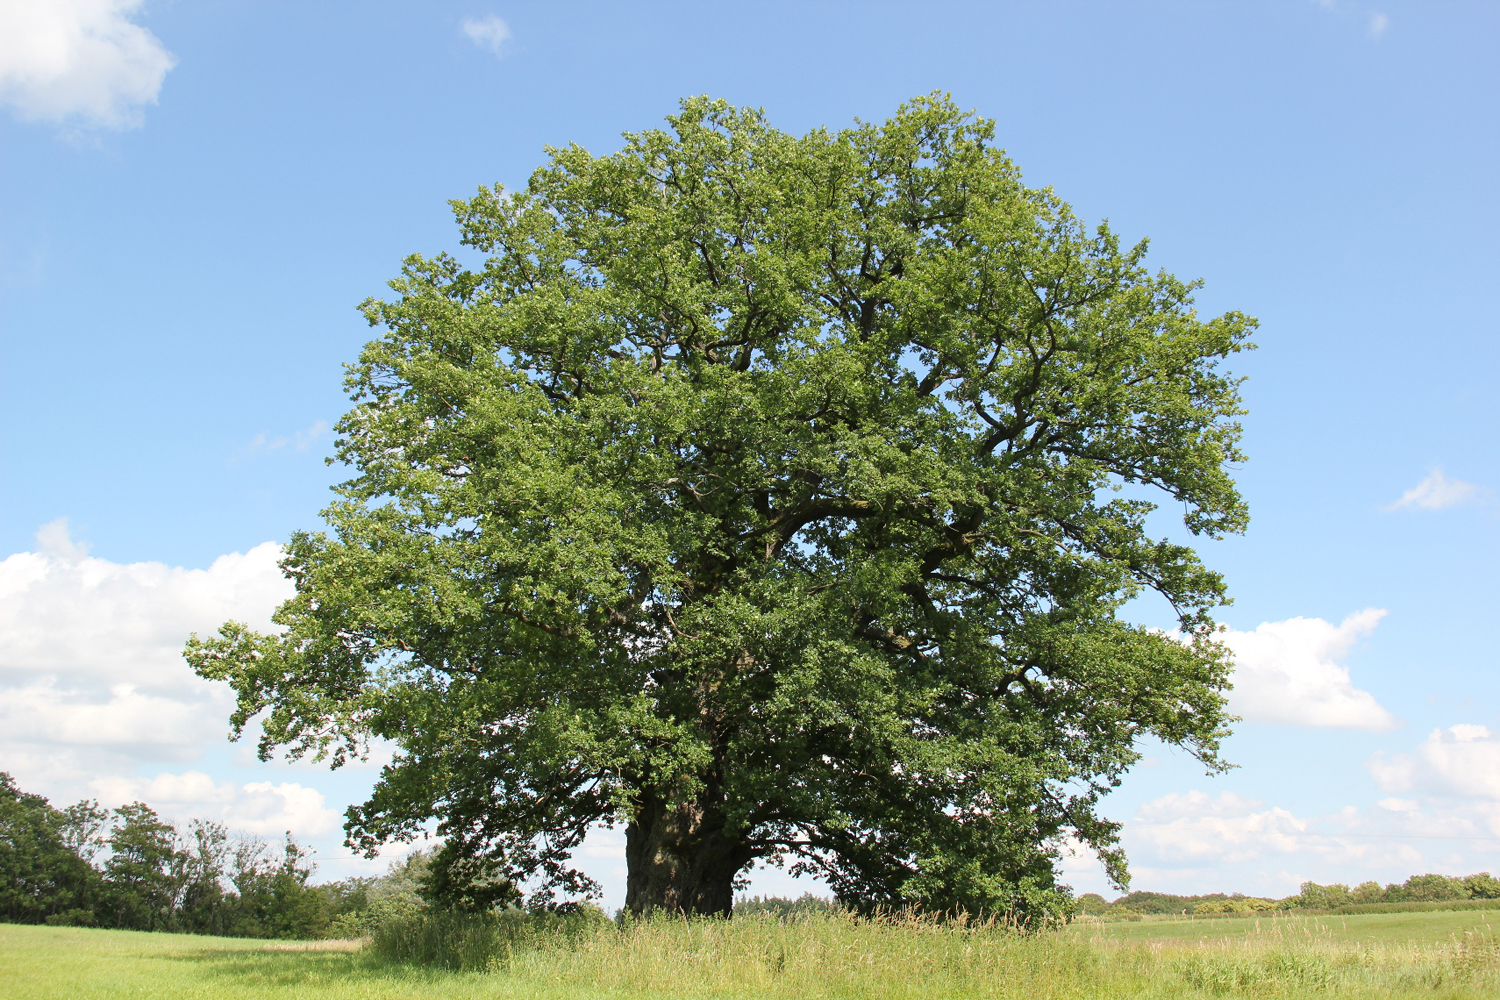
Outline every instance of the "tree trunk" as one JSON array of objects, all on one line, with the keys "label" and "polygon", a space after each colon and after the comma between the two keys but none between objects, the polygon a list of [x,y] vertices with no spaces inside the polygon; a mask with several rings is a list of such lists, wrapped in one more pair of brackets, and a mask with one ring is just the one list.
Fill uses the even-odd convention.
[{"label": "tree trunk", "polygon": [[692,915],[730,916],[733,904],[733,881],[736,874],[752,859],[744,839],[726,836],[721,812],[701,802],[672,803],[648,794],[642,796],[636,814],[626,829],[627,885],[626,908],[637,917],[655,910]]}]

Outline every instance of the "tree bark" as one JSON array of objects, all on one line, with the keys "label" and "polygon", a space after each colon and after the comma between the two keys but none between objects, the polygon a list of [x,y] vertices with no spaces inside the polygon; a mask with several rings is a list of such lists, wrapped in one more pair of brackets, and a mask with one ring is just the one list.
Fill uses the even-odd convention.
[{"label": "tree bark", "polygon": [[627,887],[626,907],[636,917],[658,910],[687,915],[730,916],[733,905],[733,879],[752,858],[744,839],[726,835],[721,811],[699,800],[676,804],[648,793],[640,799],[635,817],[626,828]]}]

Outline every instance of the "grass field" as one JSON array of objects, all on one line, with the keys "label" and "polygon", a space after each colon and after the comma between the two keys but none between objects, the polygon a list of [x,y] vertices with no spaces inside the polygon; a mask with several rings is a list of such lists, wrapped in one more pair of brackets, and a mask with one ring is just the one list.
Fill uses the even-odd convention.
[{"label": "grass field", "polygon": [[832,918],[782,924],[751,920],[648,923],[623,933],[608,929],[571,948],[532,950],[496,957],[490,972],[442,972],[387,963],[352,944],[268,945],[264,942],[115,931],[0,925],[0,996],[11,1000],[140,997],[330,1000],[404,998],[731,998],[890,998],[894,1000],[965,997],[1054,1000],[1227,997],[1472,998],[1500,996],[1500,950],[1481,914],[1425,913],[1250,921],[1150,920],[1127,924],[1076,925],[1063,932],[1024,939],[999,931],[964,931],[928,925],[870,925]]},{"label": "grass field", "polygon": [[1439,944],[1473,934],[1483,938],[1492,937],[1492,926],[1500,932],[1500,911],[1431,911],[1379,914],[1304,916],[1271,914],[1249,917],[1152,917],[1136,922],[1074,924],[1066,932],[1073,936],[1117,942],[1147,941],[1180,942],[1234,939],[1242,937],[1313,937],[1348,943],[1419,943]]}]

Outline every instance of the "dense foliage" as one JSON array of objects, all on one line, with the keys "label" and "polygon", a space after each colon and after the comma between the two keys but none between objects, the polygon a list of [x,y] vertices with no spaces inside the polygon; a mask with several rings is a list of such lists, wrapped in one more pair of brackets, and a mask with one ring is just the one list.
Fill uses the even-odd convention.
[{"label": "dense foliage", "polygon": [[0,772],[0,919],[18,923],[65,922],[89,922],[100,889],[98,872],[81,856],[78,847],[89,838],[96,811],[87,807],[64,811],[53,808],[44,797],[20,791],[9,774]]},{"label": "dense foliage", "polygon": [[[788,136],[754,113],[700,98],[610,156],[559,148],[519,193],[486,190],[454,206],[465,244],[487,258],[472,268],[447,255],[408,258],[391,301],[365,303],[368,320],[386,330],[349,370],[353,408],[339,423],[338,457],[356,470],[325,514],[330,532],[294,534],[282,567],[298,588],[266,636],[232,622],[186,649],[195,670],[236,688],[235,730],[261,719],[261,753],[356,755],[373,735],[400,745],[369,801],[348,813],[349,842],[369,851],[438,820],[451,857],[498,892],[587,894],[594,886],[568,860],[594,823],[626,826],[629,909],[728,913],[737,879],[753,862],[786,863],[825,878],[849,906],[1028,912],[1063,907],[1052,864],[1064,836],[1094,847],[1119,883],[1128,878],[1115,825],[1095,810],[1153,735],[1218,768],[1228,664],[1210,616],[1225,588],[1190,548],[1149,534],[1150,494],[1166,500],[1195,535],[1241,531],[1248,515],[1227,470],[1240,459],[1237,381],[1220,368],[1254,325],[1240,313],[1198,318],[1189,284],[1144,268],[1145,244],[1125,248],[1105,225],[1091,231],[1049,190],[1028,188],[993,141],[993,126],[940,98],[922,98],[882,124]],[[1159,592],[1179,615],[1175,637],[1119,620],[1120,606],[1146,589]]]},{"label": "dense foliage", "polygon": [[271,938],[312,938],[347,929],[360,930],[382,913],[400,912],[398,907],[380,906],[380,879],[356,880],[324,886],[309,885],[312,868],[307,852],[288,836],[280,851],[253,837],[230,837],[222,823],[193,820],[185,834],[139,802],[107,812],[87,801],[59,811],[42,796],[20,791],[9,774],[0,773],[0,919],[17,923],[37,923]]},{"label": "dense foliage", "polygon": [[1500,899],[1500,880],[1486,872],[1461,877],[1455,877],[1429,873],[1410,877],[1403,883],[1391,883],[1382,887],[1378,882],[1368,881],[1353,887],[1343,884],[1320,885],[1313,882],[1303,882],[1299,895],[1291,898],[1301,908],[1329,910],[1354,905],[1421,903],[1468,900]]}]

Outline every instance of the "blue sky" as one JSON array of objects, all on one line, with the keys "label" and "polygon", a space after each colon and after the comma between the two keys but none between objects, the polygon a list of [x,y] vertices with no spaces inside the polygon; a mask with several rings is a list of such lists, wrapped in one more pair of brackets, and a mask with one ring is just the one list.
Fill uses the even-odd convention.
[{"label": "blue sky", "polygon": [[[1291,893],[1299,880],[1396,880],[1414,872],[1500,870],[1500,714],[1493,647],[1498,541],[1496,249],[1500,8],[1488,4],[1270,0],[1254,3],[298,3],[171,0],[0,0],[0,559],[0,721],[0,768],[54,799],[143,797],[171,815],[215,815],[264,834],[291,827],[321,849],[330,878],[360,866],[342,859],[337,814],[368,787],[371,771],[256,764],[224,740],[225,694],[193,679],[176,655],[186,632],[228,617],[265,618],[280,595],[272,544],[316,523],[338,471],[323,465],[343,400],[340,369],[371,334],[353,307],[383,289],[404,255],[456,247],[447,201],[493,182],[519,186],[553,143],[615,150],[621,131],[656,126],[684,95],[707,93],[757,107],[788,132],[887,117],[902,99],[939,89],[997,121],[998,137],[1033,185],[1051,185],[1087,219],[1107,218],[1125,238],[1151,237],[1153,265],[1203,280],[1202,311],[1243,310],[1260,318],[1259,349],[1233,365],[1246,376],[1249,533],[1203,550],[1228,575],[1241,723],[1226,752],[1241,768],[1212,780],[1176,753],[1156,747],[1112,800],[1143,889]],[[618,842],[598,837],[588,860],[617,900]],[[1066,865],[1079,890],[1106,888],[1092,861]],[[1165,625],[1161,608],[1140,604],[1140,620]]]}]

